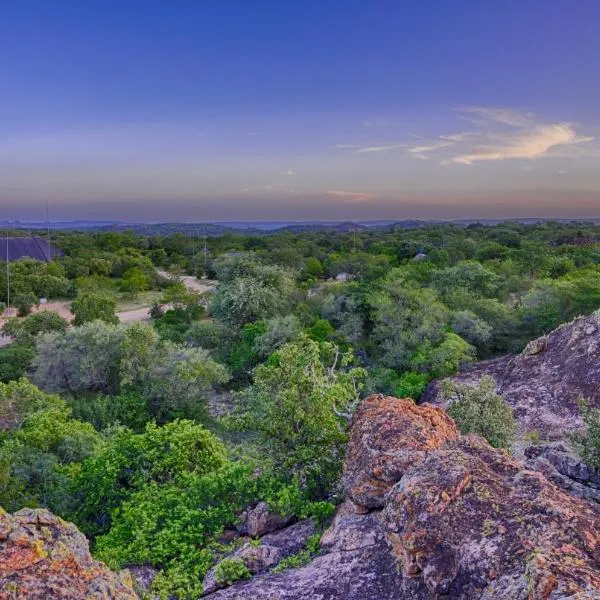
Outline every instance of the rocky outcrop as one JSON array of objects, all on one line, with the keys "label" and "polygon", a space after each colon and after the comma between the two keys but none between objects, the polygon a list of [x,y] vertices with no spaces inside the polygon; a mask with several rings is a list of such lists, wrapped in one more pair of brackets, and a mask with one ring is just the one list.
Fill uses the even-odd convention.
[{"label": "rocky outcrop", "polygon": [[320,542],[325,553],[316,558],[307,566],[238,583],[228,588],[206,596],[206,600],[353,600],[391,600],[404,597],[399,595],[403,578],[388,548],[380,512],[365,513],[348,503],[340,508],[331,527]]},{"label": "rocky outcrop", "polygon": [[369,508],[382,507],[389,490],[414,463],[422,459],[426,453],[441,446],[445,442],[458,438],[458,431],[456,425],[443,410],[431,406],[417,407],[412,400],[381,396],[372,396],[361,403],[354,417],[351,437],[346,454],[344,473],[344,485],[349,496],[356,504]]},{"label": "rocky outcrop", "polygon": [[567,493],[541,473],[529,469],[503,451],[493,449],[480,436],[459,436],[452,421],[438,408],[375,395],[364,402],[353,419],[344,476],[349,500],[339,508],[333,524],[321,539],[322,554],[305,567],[251,579],[207,596],[212,600],[298,600],[307,598],[323,600],[405,599],[520,600],[600,597],[600,506]]},{"label": "rocky outcrop", "polygon": [[0,599],[5,600],[52,600],[56,599],[73,600],[109,599],[132,600],[139,598],[132,588],[131,577],[119,576],[91,557],[86,539],[73,524],[64,521],[45,510],[23,509],[12,515],[0,510]]},{"label": "rocky outcrop", "polygon": [[[580,398],[587,398],[594,407],[600,407],[600,315],[595,313],[586,317],[581,317],[556,329],[547,335],[531,342],[521,354],[481,362],[451,378],[457,382],[475,385],[485,374],[493,377],[497,385],[497,392],[503,395],[511,406],[522,432],[538,431],[543,439],[562,440],[566,433],[582,427],[578,403]],[[429,385],[420,402],[445,404],[440,395],[440,382],[436,381]]]},{"label": "rocky outcrop", "polygon": [[547,444],[533,445],[525,449],[526,463],[527,467],[544,473],[546,477],[562,488],[579,497],[600,502],[600,474],[595,472],[579,459],[571,453],[570,449],[564,442],[555,442]]},{"label": "rocky outcrop", "polygon": [[[243,545],[232,553],[228,554],[225,558],[232,558],[241,560],[253,575],[263,572],[274,567],[283,559],[293,555],[303,550],[310,537],[315,533],[315,526],[312,519],[306,519],[286,528],[273,533],[269,533],[257,540],[246,541]],[[217,578],[218,563],[206,575],[203,582],[203,590],[205,594],[212,592],[224,586]]]}]

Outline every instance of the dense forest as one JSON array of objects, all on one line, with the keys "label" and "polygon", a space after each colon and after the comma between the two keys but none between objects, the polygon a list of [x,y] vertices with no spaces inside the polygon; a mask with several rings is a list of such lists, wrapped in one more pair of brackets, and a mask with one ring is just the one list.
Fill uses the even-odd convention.
[{"label": "dense forest", "polygon": [[[340,472],[349,421],[360,399],[373,392],[418,399],[431,380],[452,374],[474,361],[520,351],[530,341],[576,316],[600,309],[600,227],[591,224],[546,222],[532,225],[504,223],[493,226],[440,224],[407,229],[287,232],[265,235],[227,234],[202,240],[191,235],[148,236],[127,232],[89,233],[55,232],[53,241],[65,254],[49,263],[26,259],[10,264],[11,305],[18,309],[18,317],[4,318],[3,333],[14,341],[0,349],[0,506],[7,510],[43,506],[75,524],[88,536],[94,554],[115,569],[133,565],[150,565],[160,570],[153,587],[160,597],[195,598],[202,592],[201,579],[225,551],[224,529],[234,527],[241,512],[250,504],[264,500],[281,514],[313,518],[324,527],[340,499]],[[508,446],[514,433],[510,415],[487,381],[479,394],[495,400],[482,432],[494,446]],[[119,311],[148,305],[150,318],[134,323],[120,323]],[[40,297],[69,305],[73,323],[56,312],[37,310]],[[243,565],[230,560],[221,576],[229,581],[248,576]],[[7,308],[6,265],[0,265],[0,309]],[[186,275],[207,282],[207,292],[199,293],[184,284]],[[288,566],[308,561],[316,548],[314,540]],[[459,403],[454,418],[467,423]]]}]

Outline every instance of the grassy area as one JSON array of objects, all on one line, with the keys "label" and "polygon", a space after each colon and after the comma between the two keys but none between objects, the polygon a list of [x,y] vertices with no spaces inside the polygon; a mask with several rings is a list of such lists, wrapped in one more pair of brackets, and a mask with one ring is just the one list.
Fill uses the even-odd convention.
[{"label": "grassy area", "polygon": [[142,292],[134,298],[125,294],[119,293],[115,294],[115,299],[117,303],[117,312],[123,312],[151,306],[155,302],[159,300],[163,292],[160,291],[153,290],[151,291]]}]

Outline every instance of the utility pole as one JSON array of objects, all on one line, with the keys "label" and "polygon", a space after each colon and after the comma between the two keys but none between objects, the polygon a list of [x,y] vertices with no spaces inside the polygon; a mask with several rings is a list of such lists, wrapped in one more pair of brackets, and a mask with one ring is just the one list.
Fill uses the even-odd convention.
[{"label": "utility pole", "polygon": [[7,228],[6,237],[6,268],[7,290],[7,314],[10,315],[10,279],[9,256],[9,232]]},{"label": "utility pole", "polygon": [[47,233],[47,241],[48,257],[48,261],[50,262],[52,258],[51,252],[50,235],[50,230],[49,209],[49,201],[47,198],[46,203],[46,211]]},{"label": "utility pole", "polygon": [[207,240],[206,229],[206,225],[204,225],[204,274],[206,278],[207,276]]}]

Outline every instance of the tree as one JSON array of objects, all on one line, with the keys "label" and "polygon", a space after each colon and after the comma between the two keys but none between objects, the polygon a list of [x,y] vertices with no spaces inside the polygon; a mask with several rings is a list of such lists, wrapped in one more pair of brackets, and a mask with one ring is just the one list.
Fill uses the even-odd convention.
[{"label": "tree", "polygon": [[150,289],[151,280],[150,276],[141,269],[137,267],[132,267],[123,273],[122,278],[121,290],[133,296],[137,296],[141,292]]},{"label": "tree", "polygon": [[116,303],[114,299],[106,295],[98,293],[89,292],[79,295],[72,303],[71,310],[75,316],[73,323],[75,326],[96,320],[100,320],[110,324],[117,324],[119,321],[115,314],[116,308]]},{"label": "tree", "polygon": [[502,395],[496,394],[496,383],[492,377],[485,375],[476,387],[464,384],[453,383],[449,380],[443,382],[442,393],[449,402],[448,413],[456,422],[462,434],[476,433],[485,437],[492,447],[509,449],[516,436],[516,425],[511,408]]},{"label": "tree", "polygon": [[25,379],[7,384],[0,384],[0,426],[4,434],[0,439],[0,505],[11,511],[26,506],[47,506],[56,511],[64,511],[70,500],[67,492],[71,466],[94,454],[103,442],[91,425],[74,420],[65,402],[57,396],[45,394]]},{"label": "tree", "polygon": [[245,266],[235,265],[225,270],[226,278],[221,280],[210,305],[210,312],[218,319],[238,327],[250,322],[268,319],[283,313],[289,308],[294,288],[294,283],[290,273],[280,267],[269,265],[260,265],[253,263]]},{"label": "tree", "polygon": [[230,377],[226,368],[212,359],[208,351],[200,348],[188,348],[172,343],[165,343],[158,352],[150,370],[146,376],[146,383],[143,390],[153,414],[160,420],[165,420],[176,415],[182,416],[205,417],[208,393],[214,385],[226,383]]},{"label": "tree", "polygon": [[297,339],[301,332],[301,325],[297,317],[293,315],[287,315],[283,317],[277,317],[268,320],[265,324],[265,332],[256,339],[254,345],[254,352],[261,358],[266,358],[271,354],[286,344]]},{"label": "tree", "polygon": [[66,320],[62,318],[59,314],[52,311],[42,311],[21,319],[12,318],[7,321],[2,328],[2,333],[13,338],[18,344],[32,344],[38,334],[56,331],[59,332],[64,332],[68,325]]},{"label": "tree", "polygon": [[122,388],[143,389],[147,382],[154,362],[159,359],[158,355],[159,336],[155,329],[150,325],[143,323],[136,323],[125,329],[121,348],[120,381]]},{"label": "tree", "polygon": [[99,321],[94,321],[81,326],[69,329],[64,332],[42,333],[36,339],[36,356],[32,363],[32,380],[45,391],[75,394],[86,391],[95,391],[105,393],[115,393],[118,389],[122,344],[124,328]]},{"label": "tree", "polygon": [[256,368],[252,385],[244,395],[245,412],[244,425],[257,434],[259,444],[278,471],[285,477],[297,477],[315,496],[327,494],[338,475],[346,437],[344,427],[359,397],[359,393],[365,374],[363,369],[349,368],[352,358],[350,354],[340,356],[338,349],[331,343],[320,343],[304,337],[284,346],[272,354],[268,362]]},{"label": "tree", "polygon": [[132,495],[152,483],[163,485],[179,483],[183,484],[193,475],[202,476],[222,467],[226,462],[225,448],[218,438],[199,424],[185,420],[177,420],[160,427],[152,422],[147,424],[143,433],[137,434],[125,429],[116,431],[101,452],[85,461],[73,484],[74,494],[78,501],[73,516],[79,526],[90,536],[108,531],[112,511]]}]

